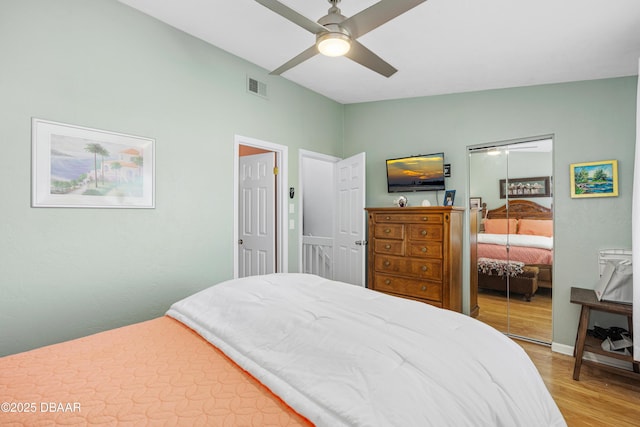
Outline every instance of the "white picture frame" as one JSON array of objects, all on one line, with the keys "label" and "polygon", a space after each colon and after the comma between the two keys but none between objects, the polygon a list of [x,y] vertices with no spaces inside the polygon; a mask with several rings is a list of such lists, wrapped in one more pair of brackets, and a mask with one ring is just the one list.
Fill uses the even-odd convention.
[{"label": "white picture frame", "polygon": [[155,208],[155,140],[148,138],[33,118],[32,123],[32,207],[109,208]]},{"label": "white picture frame", "polygon": [[469,200],[469,205],[470,209],[481,209],[482,207],[482,198],[480,197],[470,197]]}]

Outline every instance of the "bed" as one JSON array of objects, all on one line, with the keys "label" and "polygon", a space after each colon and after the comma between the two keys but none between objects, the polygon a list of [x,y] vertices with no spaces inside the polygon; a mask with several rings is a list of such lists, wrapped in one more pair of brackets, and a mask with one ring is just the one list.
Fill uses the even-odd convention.
[{"label": "bed", "polygon": [[[477,257],[491,260],[520,263],[526,267],[527,275],[523,276],[509,276],[520,279],[521,284],[515,289],[516,293],[522,293],[529,299],[539,287],[544,288],[552,288],[553,252],[553,217],[551,209],[531,201],[515,199],[500,207],[486,212],[482,221],[482,230],[477,237]],[[486,268],[479,261],[478,266],[478,288],[493,289],[506,291],[506,275],[501,275]],[[507,241],[510,249],[507,254]]]},{"label": "bed", "polygon": [[59,344],[0,358],[0,396],[2,425],[125,425],[282,426],[372,426],[519,425],[564,426],[565,422],[536,369],[522,348],[493,328],[462,314],[308,274],[277,274],[225,281],[175,303],[163,317]]}]

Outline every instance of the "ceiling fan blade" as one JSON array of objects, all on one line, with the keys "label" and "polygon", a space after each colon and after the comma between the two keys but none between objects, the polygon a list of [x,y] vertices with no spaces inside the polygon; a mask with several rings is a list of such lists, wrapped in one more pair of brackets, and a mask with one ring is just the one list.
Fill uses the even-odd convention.
[{"label": "ceiling fan blade", "polygon": [[354,39],[363,35],[409,10],[426,1],[427,0],[381,0],[381,1],[343,21],[340,26],[348,31]]},{"label": "ceiling fan blade", "polygon": [[279,75],[310,58],[319,53],[315,45],[313,45],[275,70],[274,70],[268,74],[275,75]]},{"label": "ceiling fan blade", "polygon": [[392,66],[378,56],[356,40],[353,40],[350,49],[345,56],[358,63],[388,78],[398,70]]},{"label": "ceiling fan blade", "polygon": [[314,34],[317,34],[328,30],[325,27],[311,20],[285,5],[275,0],[254,0],[257,2],[294,23]]}]

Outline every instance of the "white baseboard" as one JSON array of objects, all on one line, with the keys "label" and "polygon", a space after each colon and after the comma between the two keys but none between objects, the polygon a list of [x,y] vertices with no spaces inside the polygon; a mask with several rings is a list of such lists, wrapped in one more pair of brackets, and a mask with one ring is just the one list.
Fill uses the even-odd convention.
[{"label": "white baseboard", "polygon": [[571,346],[554,342],[552,342],[551,349],[554,352],[571,356],[573,356],[573,354],[574,346]]},{"label": "white baseboard", "polygon": [[[625,369],[631,371],[633,370],[633,365],[629,362],[625,362],[618,359],[613,358],[602,355],[592,353],[588,352],[585,352],[584,359],[600,363],[606,365],[619,368]],[[551,346],[552,351],[571,356],[573,356],[574,346],[571,346],[554,342]]]}]

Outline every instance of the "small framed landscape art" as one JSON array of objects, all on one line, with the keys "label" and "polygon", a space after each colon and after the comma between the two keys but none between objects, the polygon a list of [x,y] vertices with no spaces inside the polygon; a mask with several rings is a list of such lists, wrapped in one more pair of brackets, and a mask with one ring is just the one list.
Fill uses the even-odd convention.
[{"label": "small framed landscape art", "polygon": [[43,120],[33,118],[32,123],[32,207],[41,207],[128,208],[154,208],[154,193],[155,143],[152,139]]},{"label": "small framed landscape art", "polygon": [[606,197],[618,196],[618,183],[617,160],[600,161],[570,164],[571,198]]}]

